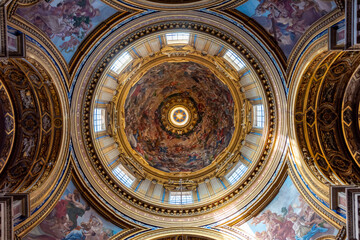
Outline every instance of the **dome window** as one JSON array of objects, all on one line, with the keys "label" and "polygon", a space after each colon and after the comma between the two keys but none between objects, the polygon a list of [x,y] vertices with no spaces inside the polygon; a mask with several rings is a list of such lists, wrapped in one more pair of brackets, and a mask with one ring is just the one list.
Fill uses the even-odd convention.
[{"label": "dome window", "polygon": [[120,165],[115,168],[114,168],[112,172],[120,181],[122,183],[126,186],[130,188],[133,183],[135,179],[122,165]]},{"label": "dome window", "polygon": [[104,131],[106,130],[105,123],[105,109],[103,108],[95,108],[94,111],[94,126],[95,132],[99,132]]},{"label": "dome window", "polygon": [[115,61],[111,67],[111,70],[118,74],[133,60],[132,56],[127,52],[125,52]]},{"label": "dome window", "polygon": [[189,43],[190,35],[189,33],[170,33],[165,35],[166,37],[167,44],[187,44]]},{"label": "dome window", "polygon": [[179,205],[193,203],[193,195],[191,191],[187,191],[185,192],[170,192],[170,198],[169,196],[170,204],[177,204]]},{"label": "dome window", "polygon": [[239,71],[245,67],[245,65],[241,59],[232,51],[231,50],[227,50],[224,56],[225,60],[226,60],[238,71]]},{"label": "dome window", "polygon": [[263,104],[258,104],[260,105],[254,105],[253,108],[253,113],[254,127],[260,128],[264,128],[264,123],[265,119],[264,110]]},{"label": "dome window", "polygon": [[247,168],[245,165],[240,163],[240,165],[235,169],[237,170],[229,172],[228,176],[226,177],[229,183],[232,185],[238,181],[244,174],[246,172]]}]

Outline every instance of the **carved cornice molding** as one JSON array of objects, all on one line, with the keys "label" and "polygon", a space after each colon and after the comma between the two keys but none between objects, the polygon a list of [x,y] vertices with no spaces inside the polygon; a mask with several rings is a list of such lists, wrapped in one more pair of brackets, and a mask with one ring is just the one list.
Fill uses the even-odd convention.
[{"label": "carved cornice molding", "polygon": [[196,237],[197,236],[202,237],[206,239],[224,239],[224,237],[228,240],[232,240],[239,239],[233,235],[227,234],[226,232],[222,232],[217,229],[198,228],[186,227],[173,227],[171,228],[166,228],[149,231],[142,233],[136,235],[132,237],[132,239],[137,240],[153,240],[160,239],[166,237],[180,236],[183,235],[185,236],[188,235]]},{"label": "carved cornice molding", "polygon": [[173,11],[186,10],[209,9],[209,8],[224,9],[233,8],[245,2],[245,0],[232,0],[228,1],[214,0],[187,0],[183,1],[169,0],[123,0],[119,1],[111,0],[104,0],[110,5],[115,5],[113,4],[119,5],[123,9],[140,10],[144,10],[148,9],[162,11]]}]

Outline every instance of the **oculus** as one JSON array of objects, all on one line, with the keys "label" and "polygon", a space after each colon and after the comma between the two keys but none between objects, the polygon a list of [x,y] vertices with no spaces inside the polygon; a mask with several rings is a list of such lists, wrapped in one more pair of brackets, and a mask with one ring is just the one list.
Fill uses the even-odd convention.
[{"label": "oculus", "polygon": [[196,102],[190,97],[182,96],[187,94],[183,93],[181,94],[177,94],[170,96],[163,101],[160,105],[158,111],[160,113],[159,116],[162,128],[169,133],[176,136],[191,134],[195,126],[201,121],[201,117],[198,112]]}]

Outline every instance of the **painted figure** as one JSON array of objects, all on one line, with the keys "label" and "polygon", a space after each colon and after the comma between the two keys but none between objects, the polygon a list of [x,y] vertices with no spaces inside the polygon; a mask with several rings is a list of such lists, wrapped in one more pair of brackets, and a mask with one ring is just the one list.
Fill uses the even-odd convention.
[{"label": "painted figure", "polygon": [[275,39],[284,52],[287,57],[290,53],[295,44],[308,28],[316,21],[334,9],[336,5],[332,0],[322,0],[318,1],[312,0],[249,0],[249,1],[239,6],[237,9],[255,20],[265,28]]},{"label": "painted figure", "polygon": [[323,219],[308,205],[306,203],[297,191],[289,178],[288,178],[273,201],[257,216],[250,221],[248,225],[251,229],[254,229],[254,236],[259,240],[308,240],[314,240],[322,236],[327,235],[336,234],[336,229],[329,224]]},{"label": "painted figure", "polygon": [[77,239],[82,240],[106,240],[110,238],[122,229],[109,223],[104,224],[104,222],[100,216],[82,199],[79,192],[71,182],[70,183],[64,194],[47,217],[24,238],[24,240],[73,240]]}]

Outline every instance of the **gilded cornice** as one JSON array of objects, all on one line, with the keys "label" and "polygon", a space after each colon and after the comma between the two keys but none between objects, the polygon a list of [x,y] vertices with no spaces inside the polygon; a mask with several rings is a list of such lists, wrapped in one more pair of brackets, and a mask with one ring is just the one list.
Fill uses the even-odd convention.
[{"label": "gilded cornice", "polygon": [[100,0],[102,1],[108,5],[120,11],[126,11],[130,13],[139,11],[140,10],[141,12],[141,9],[138,9],[121,3],[121,1],[107,0]]},{"label": "gilded cornice", "polygon": [[26,47],[27,52],[30,63],[31,62],[36,66],[38,71],[43,72],[43,74],[48,74],[50,79],[54,85],[59,95],[59,102],[61,106],[61,110],[63,115],[63,136],[62,141],[58,143],[61,147],[59,156],[54,167],[54,173],[58,174],[52,174],[46,179],[39,179],[35,186],[36,188],[31,196],[31,206],[36,208],[40,204],[47,198],[48,194],[43,194],[46,192],[50,192],[54,188],[54,184],[61,178],[61,170],[64,169],[69,152],[70,132],[69,111],[69,102],[67,97],[66,84],[67,83],[63,82],[60,74],[54,65],[49,56],[44,53],[36,44],[28,43]]},{"label": "gilded cornice", "polygon": [[110,5],[115,4],[122,6],[123,8],[135,10],[144,10],[148,9],[160,11],[173,11],[186,10],[209,9],[226,9],[235,7],[245,2],[245,0],[232,0],[228,1],[214,0],[187,0],[185,3],[174,0],[162,1],[156,0],[158,1],[148,0],[123,0],[119,1],[111,0],[103,0]]},{"label": "gilded cornice", "polygon": [[[290,81],[289,96],[296,95],[294,91],[298,91],[300,79],[304,76],[310,74],[309,68],[315,68],[319,63],[320,59],[327,56],[331,54],[330,52],[326,52],[328,48],[327,36],[323,36],[312,44],[304,53],[297,63],[296,68],[293,72],[292,76],[293,80],[292,79],[288,80]],[[290,141],[290,147],[291,151],[294,156],[295,163],[299,166],[297,171],[300,171],[301,175],[309,185],[312,190],[318,196],[322,199],[327,199],[329,193],[328,188],[324,183],[319,180],[322,175],[318,172],[316,168],[310,172],[304,171],[300,162],[304,161],[302,157],[301,150],[294,141]],[[294,115],[290,115],[288,118],[289,129],[289,135],[290,139],[296,139],[295,127],[289,127],[296,121]],[[295,112],[294,107],[295,102],[296,98],[289,98],[288,102],[288,106],[289,112]]]},{"label": "gilded cornice", "polygon": [[174,227],[164,228],[156,230],[144,232],[132,237],[132,239],[137,240],[155,240],[160,238],[176,236],[182,235],[186,236],[187,235],[203,237],[211,239],[224,239],[224,237],[228,240],[236,240],[240,239],[236,236],[228,234],[229,233],[222,232],[217,229],[198,228],[192,227],[184,227],[178,226],[180,227]]},{"label": "gilded cornice", "polygon": [[39,0],[14,0],[13,3],[15,5],[25,6],[29,6],[37,4],[37,3],[41,1]]}]

